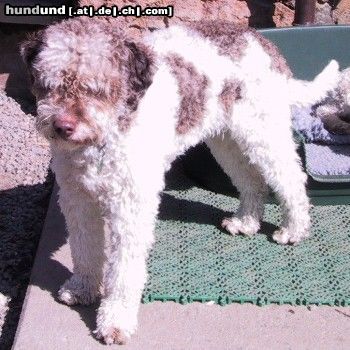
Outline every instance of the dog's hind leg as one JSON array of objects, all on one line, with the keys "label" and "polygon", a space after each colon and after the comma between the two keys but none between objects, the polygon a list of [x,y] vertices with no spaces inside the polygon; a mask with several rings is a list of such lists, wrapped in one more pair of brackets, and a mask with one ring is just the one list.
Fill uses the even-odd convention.
[{"label": "dog's hind leg", "polygon": [[268,103],[257,106],[249,105],[243,106],[242,110],[236,108],[236,114],[229,127],[233,138],[237,143],[245,156],[249,158],[249,162],[258,168],[265,181],[276,194],[281,203],[284,210],[284,219],[282,223],[282,228],[274,233],[273,239],[281,244],[296,243],[308,236],[310,227],[309,206],[305,185],[307,179],[306,174],[302,171],[300,161],[292,135],[288,105],[277,101],[272,105]]},{"label": "dog's hind leg", "polygon": [[255,166],[249,163],[249,159],[243,155],[242,151],[228,133],[205,140],[214,157],[225,172],[230,178],[233,184],[238,190],[240,194],[240,205],[237,214],[230,218],[225,218],[222,222],[222,226],[229,232],[234,235],[240,233],[251,236],[257,233],[260,228],[260,222],[263,214],[264,206],[264,201],[267,191],[267,187],[262,176],[260,175]]},{"label": "dog's hind leg", "polygon": [[58,292],[58,299],[62,302],[69,305],[80,304],[90,304],[94,302],[99,295],[102,280],[103,264],[105,259],[104,250],[104,236],[103,227],[97,207],[93,201],[88,196],[84,197],[83,193],[73,188],[67,189],[61,184],[59,199],[60,206],[65,218],[69,234],[69,240],[73,264],[73,275],[63,284]]}]

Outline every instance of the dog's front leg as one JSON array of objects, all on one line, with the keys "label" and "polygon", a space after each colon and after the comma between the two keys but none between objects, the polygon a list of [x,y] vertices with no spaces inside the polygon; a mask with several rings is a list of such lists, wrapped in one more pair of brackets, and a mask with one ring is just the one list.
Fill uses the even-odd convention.
[{"label": "dog's front leg", "polygon": [[69,240],[73,264],[73,275],[63,284],[58,292],[58,299],[62,302],[69,305],[80,304],[88,305],[95,301],[99,295],[103,272],[103,264],[105,259],[104,250],[104,235],[101,217],[98,207],[92,198],[79,189],[78,185],[73,183],[72,186],[63,183],[60,185],[59,200],[59,204],[64,215],[69,235]]},{"label": "dog's front leg", "polygon": [[148,252],[153,242],[153,229],[159,201],[158,195],[154,195],[152,199],[142,200],[128,190],[124,188],[119,202],[107,217],[105,226],[109,232],[110,242],[108,261],[104,279],[105,293],[98,311],[96,335],[107,344],[123,344],[128,337],[137,329],[137,316],[142,293],[147,276],[146,263]]}]

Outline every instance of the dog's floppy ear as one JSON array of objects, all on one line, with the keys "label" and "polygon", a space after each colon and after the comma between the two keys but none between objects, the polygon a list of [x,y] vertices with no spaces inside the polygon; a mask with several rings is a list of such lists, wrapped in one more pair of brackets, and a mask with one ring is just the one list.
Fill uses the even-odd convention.
[{"label": "dog's floppy ear", "polygon": [[40,51],[43,44],[43,30],[33,33],[29,34],[24,42],[22,42],[20,46],[20,50],[21,56],[25,64],[30,71],[32,71],[32,65],[35,59]]},{"label": "dog's floppy ear", "polygon": [[[145,92],[152,82],[154,71],[152,54],[148,48],[143,46],[142,44],[126,41],[125,44],[129,51],[128,59],[129,81],[128,81],[132,96],[130,96],[130,102],[135,99],[136,96],[142,97]],[[137,105],[133,107],[136,109]]]}]

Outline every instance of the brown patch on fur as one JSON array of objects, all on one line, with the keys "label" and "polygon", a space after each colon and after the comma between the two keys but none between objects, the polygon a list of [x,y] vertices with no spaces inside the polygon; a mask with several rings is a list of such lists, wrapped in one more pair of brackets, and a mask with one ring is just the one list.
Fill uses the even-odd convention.
[{"label": "brown patch on fur", "polygon": [[28,34],[25,41],[21,43],[20,48],[20,52],[23,60],[26,66],[28,71],[31,84],[34,84],[34,75],[33,64],[39,52],[41,51],[44,44],[44,31],[42,30],[36,31],[38,32]]},{"label": "brown patch on fur", "polygon": [[129,71],[129,77],[128,81],[130,93],[126,102],[133,112],[137,109],[137,106],[140,99],[145,93],[148,88],[151,84],[153,79],[154,72],[153,61],[153,56],[150,50],[145,46],[139,43],[137,44],[133,42],[126,42],[125,45],[130,50],[130,54],[128,62]]},{"label": "brown patch on fur", "polygon": [[129,55],[127,63],[127,69],[125,78],[124,78],[128,85],[127,90],[126,105],[128,108],[128,113],[118,118],[118,123],[119,129],[124,132],[129,129],[136,115],[136,112],[139,102],[148,88],[152,83],[155,70],[154,63],[154,58],[150,49],[140,43],[128,42],[128,41],[124,44],[129,50]]},{"label": "brown patch on fur", "polygon": [[199,74],[195,67],[191,63],[187,62],[181,57],[175,54],[167,56],[167,60],[170,66],[172,71],[178,82],[181,99],[178,122],[175,130],[180,134],[185,134],[192,128],[198,125],[202,121],[204,113],[206,94],[206,89],[208,85],[208,81],[206,76]]},{"label": "brown patch on fur", "polygon": [[226,115],[231,115],[234,103],[236,101],[242,98],[242,82],[241,82],[237,80],[226,80],[223,89],[219,96],[219,100],[223,108]]},{"label": "brown patch on fur", "polygon": [[44,40],[44,31],[42,30],[36,31],[38,32],[28,34],[25,41],[21,43],[21,47],[20,50],[22,58],[27,67],[31,69],[33,62],[38,54],[41,50]]},{"label": "brown patch on fur", "polygon": [[234,60],[238,60],[241,58],[248,43],[244,35],[244,34],[248,32],[252,32],[252,30],[248,28],[233,24],[229,22],[225,21],[207,21],[203,20],[189,23],[188,27],[200,33],[205,37],[210,39],[219,49],[219,54],[228,56]]},{"label": "brown patch on fur", "polygon": [[254,36],[263,47],[265,51],[271,58],[271,68],[282,74],[286,75],[290,79],[293,75],[290,69],[286,60],[280,52],[276,45],[275,45],[270,41],[260,34],[256,32],[254,32]]},{"label": "brown patch on fur", "polygon": [[219,49],[219,54],[228,56],[232,59],[236,61],[242,57],[247,46],[248,42],[244,35],[245,34],[251,34],[263,47],[266,53],[270,56],[272,61],[271,68],[289,77],[293,76],[286,61],[275,45],[253,29],[233,24],[226,21],[204,21],[192,22],[187,26],[190,28],[201,33],[205,37],[209,38]]}]

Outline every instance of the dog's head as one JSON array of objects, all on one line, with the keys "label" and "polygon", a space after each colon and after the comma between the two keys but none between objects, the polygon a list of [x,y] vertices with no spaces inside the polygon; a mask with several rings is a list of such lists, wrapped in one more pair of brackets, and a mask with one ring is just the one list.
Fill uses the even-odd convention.
[{"label": "dog's head", "polygon": [[31,36],[21,45],[21,54],[30,75],[32,90],[37,99],[37,129],[54,144],[65,148],[102,143],[107,131],[113,124],[117,126],[127,119],[126,114],[135,112],[138,101],[152,82],[152,57],[147,48],[126,38],[124,32],[119,28],[97,19],[81,18],[74,18],[54,25]]}]

